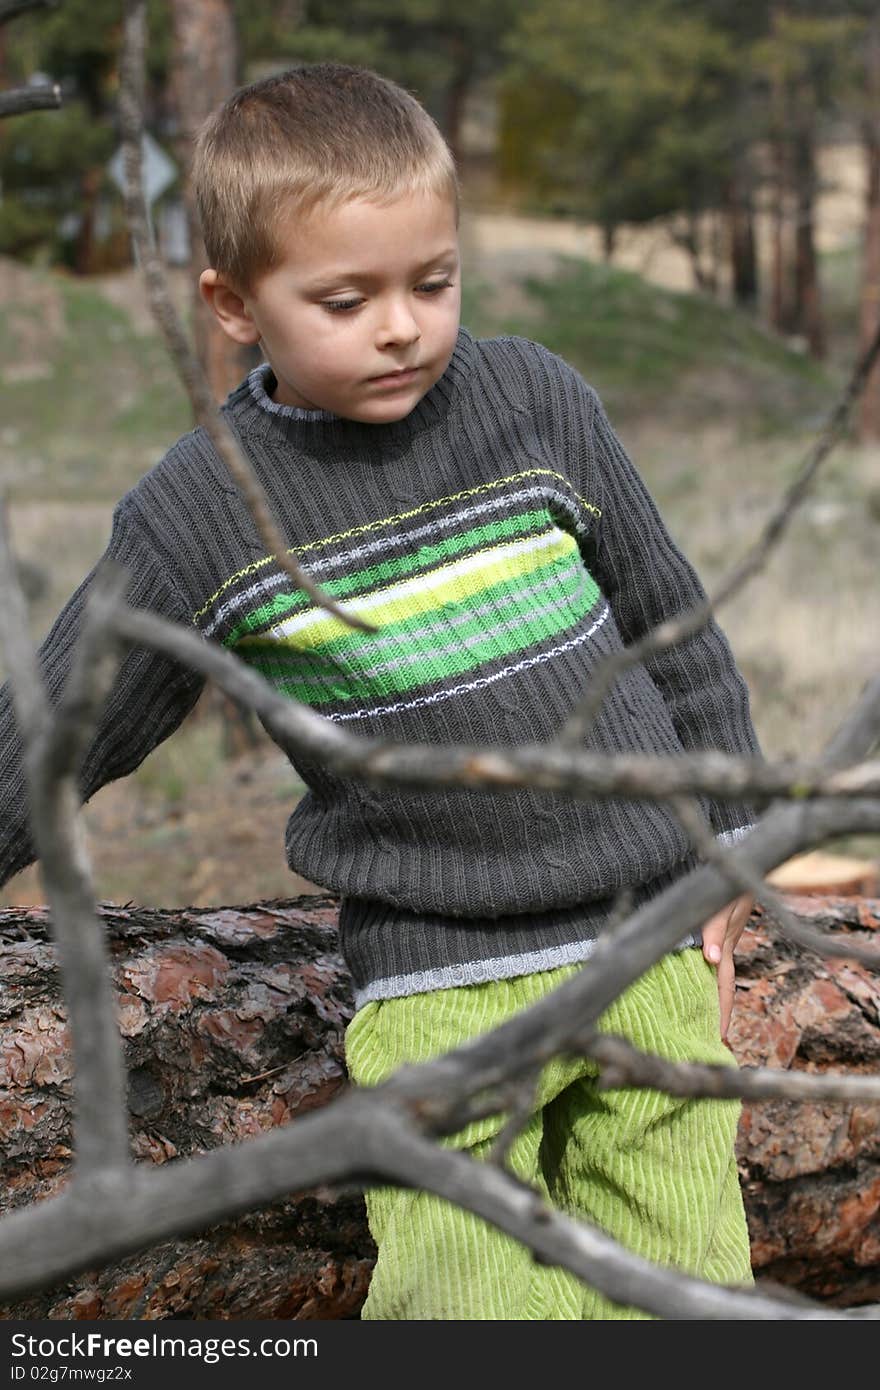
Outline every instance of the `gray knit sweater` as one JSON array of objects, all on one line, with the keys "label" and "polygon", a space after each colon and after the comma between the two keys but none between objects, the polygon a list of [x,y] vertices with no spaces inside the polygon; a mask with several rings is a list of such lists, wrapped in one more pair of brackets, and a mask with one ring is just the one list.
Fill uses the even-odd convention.
[{"label": "gray knit sweater", "polygon": [[[463,327],[447,371],[407,417],[389,424],[363,424],[325,412],[277,405],[268,363],[257,368],[228,398],[223,411],[253,463],[292,551],[318,583],[378,627],[373,635],[353,630],[312,604],[266,554],[251,518],[202,429],[184,435],[116,506],[108,551],[131,572],[130,602],[190,625],[231,649],[278,689],[353,732],[407,741],[511,744],[552,739],[586,686],[597,660],[704,597],[696,574],[671,539],[593,391],[569,364],[537,343],[511,336],[478,341]],[[308,789],[287,823],[286,852],[291,869],[341,896],[340,945],[354,978],[357,1002],[535,971],[587,958],[621,888],[644,901],[697,862],[677,821],[662,805],[622,799],[579,801],[554,793],[381,786],[331,772],[308,757],[293,760]],[[619,678],[584,745],[594,750],[668,754],[704,747],[757,756],[747,691],[722,632],[716,624]],[[202,678],[144,649],[126,657],[81,776],[83,798],[132,769],[179,725],[198,699]],[[6,689],[0,692],[0,883],[34,858],[26,818],[19,744]],[[91,575],[62,611],[40,652],[52,695],[63,685]],[[748,807],[702,801],[716,834],[734,840],[751,821]]]}]

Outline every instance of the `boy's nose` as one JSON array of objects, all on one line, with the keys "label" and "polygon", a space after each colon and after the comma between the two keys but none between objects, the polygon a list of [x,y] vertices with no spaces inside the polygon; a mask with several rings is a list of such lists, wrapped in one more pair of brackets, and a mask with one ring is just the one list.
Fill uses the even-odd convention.
[{"label": "boy's nose", "polygon": [[409,344],[418,341],[421,335],[419,326],[408,306],[399,302],[389,307],[382,319],[377,336],[380,344],[385,346],[395,343]]}]

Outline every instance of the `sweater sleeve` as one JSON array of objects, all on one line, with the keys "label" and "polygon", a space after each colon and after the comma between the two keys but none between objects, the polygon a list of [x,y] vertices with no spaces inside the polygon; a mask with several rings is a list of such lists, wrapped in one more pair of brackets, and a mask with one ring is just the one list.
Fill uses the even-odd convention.
[{"label": "sweater sleeve", "polygon": [[[591,438],[601,511],[596,578],[605,593],[625,644],[631,645],[664,621],[700,605],[707,597],[693,567],[672,540],[645,485],[615,433],[597,396],[592,392]],[[645,660],[646,669],[665,699],[682,745],[687,751],[714,750],[749,758],[761,758],[760,748],[751,719],[748,690],[724,633],[713,619],[702,630]],[[715,835],[724,843],[731,843],[745,834],[755,820],[754,809],[749,804],[703,798]]]},{"label": "sweater sleeve", "polygon": [[[597,394],[572,365],[540,344],[516,338],[517,351],[526,353],[535,396],[532,404],[548,442],[578,490],[602,511],[589,550],[589,566],[607,599],[624,643],[629,646],[662,622],[704,602],[706,595],[694,569],[672,540],[645,485],[613,429]],[[680,742],[686,751],[715,750],[747,758],[762,757],[750,714],[749,694],[724,633],[713,619],[701,631],[644,661],[646,669],[669,709]],[[699,798],[719,842],[734,843],[754,824],[755,810],[749,803]]]},{"label": "sweater sleeve", "polygon": [[[80,771],[80,799],[86,801],[102,786],[134,770],[154,747],[170,735],[196,703],[205,680],[159,654],[132,646],[123,658],[93,740]],[[0,686],[0,885],[32,861],[36,856],[30,832],[21,746],[8,684]],[[124,499],[114,511],[112,533],[104,554],[127,567],[130,579],[127,600],[131,606],[145,608],[189,626],[190,617],[165,567],[157,557]],[[39,650],[39,663],[51,702],[56,705],[64,688],[85,605],[97,569],[96,565],[66,604]]]}]

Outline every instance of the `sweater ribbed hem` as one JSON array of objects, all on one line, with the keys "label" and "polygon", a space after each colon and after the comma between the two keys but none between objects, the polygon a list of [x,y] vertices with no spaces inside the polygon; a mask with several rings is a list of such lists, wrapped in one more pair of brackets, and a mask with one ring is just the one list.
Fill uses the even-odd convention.
[{"label": "sweater ribbed hem", "polygon": [[[393,976],[377,979],[361,989],[356,989],[354,995],[356,1011],[369,1001],[388,999],[437,990],[485,983],[539,972],[585,961],[591,956],[597,945],[597,939],[587,939],[580,942],[466,964],[413,973],[407,976]],[[675,952],[702,946],[702,940],[689,935],[674,947]]]},{"label": "sweater ribbed hem", "polygon": [[[372,999],[381,999],[514,977],[587,960],[613,913],[617,900],[612,896],[566,908],[524,912],[495,917],[463,917],[416,911],[374,899],[343,896],[339,914],[339,948],[353,979],[356,1007]],[[681,876],[681,869],[664,874],[632,891],[631,906],[634,911]],[[703,945],[700,930],[684,936],[675,949]]]}]

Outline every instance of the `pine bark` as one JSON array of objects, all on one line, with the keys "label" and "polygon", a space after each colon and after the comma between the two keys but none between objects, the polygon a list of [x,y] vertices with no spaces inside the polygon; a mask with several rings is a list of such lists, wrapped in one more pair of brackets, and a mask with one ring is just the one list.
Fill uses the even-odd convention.
[{"label": "pine bark", "polygon": [[[329,1101],[346,1084],[342,1035],[353,1010],[349,980],[336,950],[336,900],[307,897],[241,909],[163,911],[103,906],[101,914],[110,947],[129,1077],[131,1153],[135,1161],[159,1164],[246,1139]],[[0,1318],[343,1318],[356,1316],[366,1292],[374,1255],[360,1193],[305,1192],[191,1236],[168,1240],[103,1269],[91,1271],[0,1309]],[[0,1211],[12,1210],[60,1191],[71,1164],[70,1067],[54,952],[44,908],[0,910]]]},{"label": "pine bark", "polygon": [[[866,168],[866,195],[862,277],[860,308],[860,352],[866,351],[880,324],[880,15],[871,20],[866,49],[866,86],[868,109],[862,126]],[[880,364],[875,364],[866,384],[860,404],[859,432],[862,442],[880,441]]]},{"label": "pine bark", "polygon": [[798,328],[805,338],[810,355],[817,360],[825,358],[826,344],[818,272],[818,261],[815,243],[815,209],[817,186],[815,136],[810,122],[805,122],[795,133],[793,162],[797,216],[795,242],[795,297]]},{"label": "pine bark", "polygon": [[754,309],[757,305],[759,294],[758,268],[754,224],[754,211],[752,198],[743,173],[739,172],[731,181],[728,193],[727,215],[732,294],[735,303],[747,309]]},{"label": "pine bark", "polygon": [[207,262],[190,176],[192,147],[197,130],[208,115],[235,90],[239,75],[239,48],[231,0],[171,0],[173,43],[171,94],[179,125],[177,150],[181,173],[181,187],[187,222],[190,250],[189,281],[193,286],[193,331],[197,355],[217,400],[222,401],[246,373],[250,361],[246,353],[226,336],[198,293],[198,279]]}]

